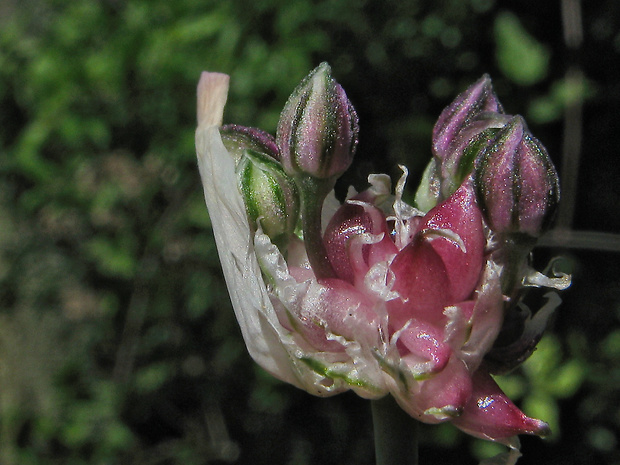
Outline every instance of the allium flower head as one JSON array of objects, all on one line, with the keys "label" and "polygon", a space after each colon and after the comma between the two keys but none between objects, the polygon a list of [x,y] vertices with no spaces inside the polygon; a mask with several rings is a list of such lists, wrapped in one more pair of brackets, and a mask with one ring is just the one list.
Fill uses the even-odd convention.
[{"label": "allium flower head", "polygon": [[[472,435],[516,446],[516,435],[524,433],[542,435],[549,433],[547,425],[522,413],[497,386],[489,371],[524,359],[547,319],[530,318],[528,308],[518,306],[535,324],[524,323],[523,329],[503,347],[497,336],[504,333],[504,316],[517,306],[516,296],[528,285],[563,289],[571,280],[566,276],[546,276],[531,269],[526,261],[512,267],[505,243],[495,239],[492,198],[504,186],[478,172],[475,182],[471,171],[479,164],[502,173],[503,161],[479,161],[477,154],[461,172],[441,165],[446,160],[461,160],[471,141],[485,132],[485,146],[502,127],[512,128],[510,118],[505,118],[486,76],[443,113],[435,133],[435,158],[417,193],[418,209],[403,200],[407,174],[406,167],[393,189],[388,175],[370,174],[368,188],[339,203],[332,194],[314,200],[319,203],[318,215],[303,218],[301,236],[291,235],[286,252],[275,244],[255,217],[248,219],[244,198],[236,180],[235,155],[225,148],[220,131],[228,81],[222,74],[203,73],[198,87],[199,119],[196,142],[199,166],[218,251],[236,315],[251,356],[272,375],[316,395],[329,396],[350,389],[369,399],[392,395],[409,415],[426,423],[450,422]],[[297,89],[287,104],[277,138],[283,169],[292,176],[303,203],[310,197],[306,177],[324,173],[335,178],[351,163],[317,164],[310,140],[321,146],[323,127],[330,135],[328,147],[351,151],[354,127],[348,100],[322,64]],[[326,87],[339,124],[317,122],[314,110],[307,113],[308,95],[318,92],[323,97]],[[551,297],[538,314],[549,315],[560,299]],[[481,208],[480,186],[487,186],[489,194]],[[532,182],[524,188],[534,196],[540,185]],[[319,253],[307,244],[321,244]],[[517,200],[512,203],[527,212]],[[524,150],[532,150],[526,141]]]}]

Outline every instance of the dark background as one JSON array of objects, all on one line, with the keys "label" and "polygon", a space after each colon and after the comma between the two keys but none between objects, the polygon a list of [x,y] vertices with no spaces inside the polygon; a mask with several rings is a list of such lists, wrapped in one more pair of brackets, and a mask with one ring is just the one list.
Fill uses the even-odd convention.
[{"label": "dark background", "polygon": [[[528,414],[549,421],[555,433],[550,439],[522,438],[524,456],[519,464],[619,464],[620,387],[620,164],[617,160],[620,125],[616,116],[620,97],[620,3],[614,1],[379,0],[175,0],[3,0],[0,4],[0,462],[4,464],[372,464],[374,459],[368,402],[349,394],[321,400],[274,380],[252,362],[246,352],[225,289],[197,171],[193,143],[196,83],[202,69],[231,74],[231,89],[224,120],[274,131],[281,108],[298,81],[321,61],[328,61],[360,114],[361,139],[356,163],[338,187],[363,186],[370,171],[398,175],[397,163],[409,166],[413,185],[429,159],[432,125],[444,106],[484,73],[489,73],[507,113],[525,115],[532,132],[545,144],[560,172],[564,189],[557,234],[546,237],[536,253],[540,268],[553,256],[563,255],[575,278],[540,348],[522,368],[498,381]],[[421,463],[472,463],[502,449],[492,444],[468,438],[450,425],[422,427]]]}]

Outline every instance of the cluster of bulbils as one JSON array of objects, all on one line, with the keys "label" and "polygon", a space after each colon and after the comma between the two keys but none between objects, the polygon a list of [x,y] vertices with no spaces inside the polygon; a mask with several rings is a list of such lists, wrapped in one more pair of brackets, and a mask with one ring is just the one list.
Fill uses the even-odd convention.
[{"label": "cluster of bulbils", "polygon": [[411,206],[402,199],[407,173],[405,168],[393,191],[388,175],[370,174],[368,190],[350,193],[341,205],[332,193],[336,181],[351,164],[358,140],[358,118],[342,87],[332,78],[330,67],[324,62],[308,75],[294,91],[283,109],[275,138],[259,129],[221,124],[228,88],[228,75],[203,72],[198,88],[197,150],[206,201],[231,299],[251,356],[274,376],[316,395],[331,395],[350,389],[371,400],[390,393],[410,416],[428,423],[448,421],[472,435],[513,445],[518,433],[548,434],[547,423],[525,416],[500,389],[490,375],[510,371],[532,353],[559,298],[552,291],[535,313],[524,304],[523,296],[533,287],[564,289],[571,278],[551,270],[548,276],[530,269],[529,256],[538,236],[548,228],[559,199],[558,176],[543,145],[529,133],[522,117],[505,114],[492,89],[489,77],[484,75],[443,111],[433,130],[433,154]]}]

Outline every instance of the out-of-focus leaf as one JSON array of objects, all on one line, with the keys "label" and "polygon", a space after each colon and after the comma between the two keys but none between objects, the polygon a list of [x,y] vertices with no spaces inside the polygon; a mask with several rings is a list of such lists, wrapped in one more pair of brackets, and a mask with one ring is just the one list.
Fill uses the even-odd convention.
[{"label": "out-of-focus leaf", "polygon": [[505,12],[498,15],[495,20],[494,27],[496,46],[496,55],[499,67],[508,78],[520,85],[531,85],[537,83],[547,75],[550,55],[548,49],[534,38],[522,25],[517,16],[511,13]]}]

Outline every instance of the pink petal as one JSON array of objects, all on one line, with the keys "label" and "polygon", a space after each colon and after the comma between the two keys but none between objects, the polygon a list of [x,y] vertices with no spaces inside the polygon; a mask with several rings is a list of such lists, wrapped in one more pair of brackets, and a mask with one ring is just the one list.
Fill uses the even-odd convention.
[{"label": "pink petal", "polygon": [[549,427],[545,422],[528,417],[510,401],[484,368],[480,368],[473,375],[473,392],[471,398],[466,404],[461,416],[453,420],[454,425],[469,434],[480,438],[500,441],[519,434],[535,434],[543,437],[551,433]]},{"label": "pink petal", "polygon": [[460,350],[460,358],[466,362],[469,370],[473,372],[477,370],[483,358],[492,347],[500,331],[504,318],[504,298],[501,290],[500,275],[500,267],[490,262],[486,266],[482,281],[475,293],[475,303],[470,320],[470,330],[466,341]]},{"label": "pink petal", "polygon": [[400,251],[390,266],[390,270],[394,273],[395,279],[393,290],[399,293],[400,297],[390,301],[387,304],[391,327],[398,331],[412,318],[433,323],[438,323],[444,320],[443,308],[452,301],[450,285],[444,263],[429,241],[419,235],[416,239]]},{"label": "pink petal", "polygon": [[[369,203],[359,204],[345,203],[338,210],[329,222],[324,235],[324,241],[331,264],[338,277],[352,284],[364,276],[370,266],[385,259],[388,255],[397,253],[396,245],[390,240],[385,216],[381,210]],[[378,242],[371,244],[364,241],[361,237],[369,234],[375,235],[384,234],[383,238]]]},{"label": "pink petal", "polygon": [[462,411],[472,392],[472,385],[470,376],[464,364],[453,356],[444,370],[421,382],[420,391],[411,396],[410,404],[402,406],[413,416],[426,423],[435,423],[457,417]]},{"label": "pink petal", "polygon": [[456,192],[445,201],[429,211],[418,228],[419,233],[425,229],[436,230],[448,230],[459,236],[462,245],[446,237],[435,237],[431,242],[432,246],[443,261],[449,281],[452,295],[456,302],[466,300],[472,293],[479,281],[484,261],[484,252],[486,241],[482,221],[482,216],[476,202],[475,196],[470,182],[465,182]]},{"label": "pink petal", "polygon": [[445,327],[444,340],[454,351],[460,351],[463,346],[468,339],[471,333],[471,319],[475,306],[475,301],[464,301],[446,308],[444,312],[447,318],[447,323]]},{"label": "pink petal", "polygon": [[317,350],[331,352],[344,352],[345,348],[336,338],[341,337],[345,340],[355,340],[362,343],[368,342],[376,346],[375,340],[379,337],[378,320],[371,301],[347,282],[337,279],[327,279],[318,283],[314,281],[310,282],[308,289],[299,305],[291,309],[294,313],[295,320],[288,325],[289,329],[302,333],[307,341]]},{"label": "pink petal", "polygon": [[402,358],[407,360],[406,364],[417,364],[422,365],[424,369],[423,373],[413,367],[414,371],[420,374],[424,374],[435,373],[444,369],[450,358],[451,350],[449,346],[443,342],[444,336],[443,330],[412,319],[407,328],[400,333],[398,339],[398,344]]},{"label": "pink petal", "polygon": [[356,205],[345,203],[339,208],[330,221],[324,234],[324,243],[332,266],[338,277],[350,283],[354,283],[354,270],[348,252],[348,243],[351,238],[364,233],[371,229],[372,225],[370,219],[364,213],[364,209],[360,205]]}]

